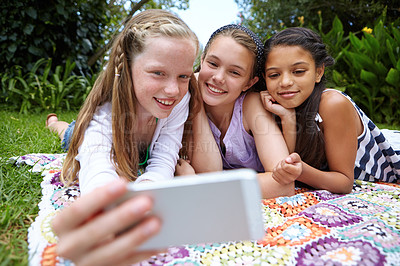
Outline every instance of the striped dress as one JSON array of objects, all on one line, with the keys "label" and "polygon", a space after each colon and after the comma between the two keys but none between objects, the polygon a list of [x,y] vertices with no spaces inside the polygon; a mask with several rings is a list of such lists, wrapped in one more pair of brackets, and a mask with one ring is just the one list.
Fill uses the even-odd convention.
[{"label": "striped dress", "polygon": [[[373,182],[374,181],[392,182],[393,183],[400,182],[400,146],[394,147],[394,144],[400,143],[400,131],[392,131],[390,137],[392,138],[388,140],[389,135],[385,136],[382,132],[366,115],[355,103],[349,96],[342,92],[338,91],[338,92],[343,94],[353,105],[357,111],[363,124],[364,129],[362,134],[358,138],[358,147],[354,171],[354,178],[356,179]],[[324,91],[332,90],[331,88]]]}]

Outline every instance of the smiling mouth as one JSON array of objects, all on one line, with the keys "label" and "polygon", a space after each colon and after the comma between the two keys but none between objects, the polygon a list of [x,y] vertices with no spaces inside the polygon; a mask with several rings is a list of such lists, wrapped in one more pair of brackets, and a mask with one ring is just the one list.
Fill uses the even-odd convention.
[{"label": "smiling mouth", "polygon": [[298,93],[298,91],[287,91],[283,92],[280,92],[277,94],[283,97],[288,96],[292,96]]},{"label": "smiling mouth", "polygon": [[176,100],[163,100],[155,98],[156,101],[164,105],[169,106],[173,105],[175,101]]},{"label": "smiling mouth", "polygon": [[208,86],[209,90],[215,93],[217,93],[221,94],[226,93],[226,92],[215,87],[214,86],[207,83],[207,88]]}]

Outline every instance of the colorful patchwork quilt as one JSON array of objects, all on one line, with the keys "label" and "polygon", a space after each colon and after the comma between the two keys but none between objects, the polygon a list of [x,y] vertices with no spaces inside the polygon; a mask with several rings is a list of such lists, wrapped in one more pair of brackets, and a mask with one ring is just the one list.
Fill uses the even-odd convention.
[{"label": "colorful patchwork quilt", "polygon": [[[352,193],[346,195],[334,194],[324,190],[315,190],[297,189],[296,195],[265,200],[261,204],[264,217],[265,236],[257,241],[250,241],[219,243],[209,243],[168,248],[167,253],[160,254],[138,264],[141,265],[400,265],[400,185],[395,184],[355,181]],[[58,256],[56,252],[57,238],[51,230],[50,221],[58,211],[72,203],[80,194],[78,186],[64,187],[59,179],[60,171],[65,154],[29,154],[15,159],[17,164],[25,163],[33,166],[32,171],[43,172],[42,197],[40,202],[38,215],[28,230],[29,258],[31,265],[71,265],[71,262]]]}]

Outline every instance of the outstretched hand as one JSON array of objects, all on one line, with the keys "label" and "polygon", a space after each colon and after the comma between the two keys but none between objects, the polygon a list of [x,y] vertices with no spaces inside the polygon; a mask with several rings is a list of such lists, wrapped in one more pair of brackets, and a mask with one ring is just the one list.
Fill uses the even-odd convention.
[{"label": "outstretched hand", "polygon": [[[62,210],[52,221],[52,226],[53,230],[58,237],[57,251],[60,256],[71,260],[77,265],[119,265],[136,263],[145,259],[156,253],[156,251],[136,251],[137,247],[159,231],[161,226],[161,222],[158,218],[146,216],[151,209],[153,204],[150,198],[143,196],[137,196],[110,210],[103,210],[127,191],[126,183],[121,180],[117,180],[105,186],[98,188],[90,193],[83,196],[69,206]],[[128,230],[124,230],[135,223],[135,225]]]},{"label": "outstretched hand", "polygon": [[275,181],[279,183],[280,184],[285,185],[289,184],[293,182],[301,175],[302,171],[302,162],[300,156],[296,153],[292,153],[287,157],[283,160],[279,162],[273,170],[272,175]]}]

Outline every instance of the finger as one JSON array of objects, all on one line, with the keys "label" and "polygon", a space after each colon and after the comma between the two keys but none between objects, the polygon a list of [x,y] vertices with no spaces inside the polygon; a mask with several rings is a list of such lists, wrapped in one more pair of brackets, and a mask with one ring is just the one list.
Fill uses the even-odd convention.
[{"label": "finger", "polygon": [[263,102],[263,105],[265,109],[271,112],[272,112],[273,108],[273,102],[270,100],[266,98],[265,98]]},{"label": "finger", "polygon": [[302,169],[301,164],[296,163],[294,164],[289,164],[285,165],[285,166],[282,170],[282,171],[286,177],[287,180],[293,181],[297,179],[300,175],[302,171]]},{"label": "finger", "polygon": [[[69,258],[78,258],[83,255],[85,256],[86,251],[91,249],[98,244],[106,241],[118,234],[120,232],[143,219],[147,213],[152,209],[152,200],[146,196],[137,196],[116,207],[111,210],[105,212],[95,217],[89,222],[63,236],[58,246],[58,251],[60,255]],[[79,249],[75,248],[77,243],[79,243]]]},{"label": "finger", "polygon": [[272,176],[276,182],[281,183],[282,173],[281,175],[282,171],[281,162],[277,164],[274,168],[272,172]]},{"label": "finger", "polygon": [[94,250],[88,254],[85,255],[79,263],[83,265],[109,265],[118,264],[128,260],[131,261],[138,262],[146,258],[145,256],[156,253],[156,251],[142,252],[138,252],[137,248],[143,243],[158,232],[161,227],[161,222],[158,218],[150,217],[145,220],[127,232],[119,236],[113,241]]},{"label": "finger", "polygon": [[105,186],[96,189],[90,193],[81,197],[76,201],[68,207],[64,209],[53,219],[51,224],[52,228],[56,235],[61,235],[75,228],[81,224],[92,216],[102,211],[104,207],[110,204],[126,192],[126,182],[122,180],[117,180]]},{"label": "finger", "polygon": [[283,160],[281,160],[274,169],[272,176],[274,180],[281,184],[286,185],[296,180],[299,175],[298,172],[298,165],[290,164],[287,163]]},{"label": "finger", "polygon": [[299,154],[297,153],[291,153],[288,157],[287,159],[290,158],[290,163],[297,163],[301,161],[301,158]]},{"label": "finger", "polygon": [[283,176],[281,171],[275,171],[277,172],[273,172],[272,175],[273,178],[277,183],[285,185],[285,177]]}]

